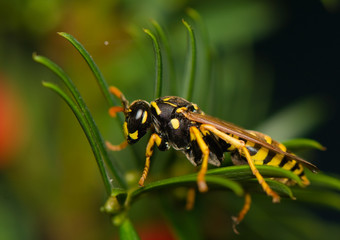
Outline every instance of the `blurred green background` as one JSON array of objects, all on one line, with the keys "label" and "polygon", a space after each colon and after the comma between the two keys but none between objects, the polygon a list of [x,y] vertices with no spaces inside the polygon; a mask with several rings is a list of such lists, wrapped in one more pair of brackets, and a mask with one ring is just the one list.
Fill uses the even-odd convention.
[{"label": "blurred green background", "polygon": [[[142,29],[151,28],[150,19],[156,19],[166,31],[168,38],[176,71],[171,77],[179,84],[185,75],[187,50],[187,33],[181,21],[182,17],[192,23],[186,12],[188,7],[196,9],[202,17],[203,25],[193,23],[198,42],[198,74],[193,101],[199,104],[205,112],[250,129],[260,130],[279,140],[285,140],[296,137],[309,137],[317,140],[327,147],[327,152],[307,152],[305,156],[325,172],[339,175],[340,167],[338,154],[339,136],[339,68],[340,45],[339,15],[340,5],[338,0],[309,1],[265,1],[220,1],[158,0],[141,1],[123,0],[76,1],[54,0],[0,0],[0,239],[117,239],[117,229],[112,226],[108,217],[98,210],[106,199],[104,187],[91,150],[77,121],[65,103],[53,93],[41,86],[41,80],[58,81],[49,70],[31,60],[33,52],[49,57],[64,68],[76,84],[84,97],[104,137],[114,143],[120,143],[123,139],[119,125],[107,115],[108,107],[87,65],[73,47],[56,33],[60,31],[69,33],[76,37],[92,55],[110,85],[118,86],[130,101],[137,99],[152,100],[155,73],[152,43]],[[339,212],[309,205],[308,210],[300,210],[304,204],[286,202],[279,205],[273,205],[269,199],[259,197],[268,211],[266,215],[275,215],[262,221],[263,212],[255,205],[244,222],[243,237],[252,236],[265,239],[279,235],[279,239],[303,239],[296,236],[308,236],[312,239],[336,239],[335,234],[340,232]],[[223,239],[228,236],[236,237],[230,230],[230,216],[235,215],[242,205],[242,199],[212,193],[201,196],[193,214],[206,224],[203,230],[210,239]],[[173,239],[175,234],[156,196],[149,196],[138,201],[131,210],[133,222],[143,239]],[[134,147],[140,155],[137,165],[122,164],[125,173],[138,170],[137,177],[142,171],[146,139]],[[293,225],[306,225],[301,232],[290,231],[289,224],[278,227],[274,222],[282,217]],[[131,157],[131,148],[114,154],[121,161],[128,161]],[[176,164],[189,172],[194,170],[181,156]],[[292,204],[295,222],[285,210],[286,204]],[[161,164],[155,161],[150,174],[156,176]],[[272,220],[273,228],[265,228],[268,219]],[[211,207],[212,198],[221,208]],[[165,94],[173,93],[169,85]],[[309,229],[311,235],[301,235]],[[173,165],[168,167],[180,174]],[[250,224],[258,222],[261,228]],[[179,212],[178,216],[185,216],[185,212]],[[235,205],[229,201],[241,201]],[[155,153],[157,158],[164,153]]]}]

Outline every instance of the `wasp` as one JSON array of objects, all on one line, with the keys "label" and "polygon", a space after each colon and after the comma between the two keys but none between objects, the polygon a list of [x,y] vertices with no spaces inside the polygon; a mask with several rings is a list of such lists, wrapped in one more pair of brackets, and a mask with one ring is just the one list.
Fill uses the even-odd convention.
[{"label": "wasp", "polygon": [[[146,148],[146,161],[142,176],[139,181],[139,185],[143,186],[149,171],[150,165],[150,159],[153,153],[153,149],[155,145],[162,151],[168,150],[171,147],[184,153],[189,161],[196,166],[202,165],[197,175],[197,184],[199,192],[206,192],[208,188],[205,177],[209,164],[219,167],[224,159],[224,153],[229,152],[234,165],[248,164],[252,172],[267,195],[271,196],[274,202],[280,202],[280,196],[273,190],[270,187],[257,169],[255,165],[267,165],[274,166],[289,170],[298,175],[305,186],[309,185],[309,181],[305,175],[303,166],[305,166],[315,173],[318,170],[316,166],[309,162],[288,151],[284,145],[274,140],[270,137],[262,133],[244,129],[235,125],[207,115],[195,104],[181,97],[171,96],[162,97],[150,102],[143,100],[137,100],[129,104],[122,92],[115,87],[110,87],[109,91],[121,100],[122,106],[111,107],[109,113],[113,117],[119,112],[123,112],[125,116],[125,120],[123,125],[126,141],[119,145],[112,145],[107,142],[107,146],[112,150],[121,150],[129,144],[137,143],[150,129],[152,133]],[[236,221],[240,221],[249,208],[250,202],[249,194],[246,198],[246,203],[244,207]],[[280,179],[288,184],[289,179]]]}]

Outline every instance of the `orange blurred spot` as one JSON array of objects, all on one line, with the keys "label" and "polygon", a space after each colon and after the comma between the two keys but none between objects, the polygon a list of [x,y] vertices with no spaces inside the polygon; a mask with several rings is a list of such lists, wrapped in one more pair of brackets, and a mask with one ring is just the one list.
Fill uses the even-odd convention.
[{"label": "orange blurred spot", "polygon": [[144,223],[143,226],[138,228],[138,233],[141,238],[141,239],[146,240],[174,240],[176,239],[173,234],[173,233],[169,228],[163,221],[159,221],[155,222],[155,221]]},{"label": "orange blurred spot", "polygon": [[13,158],[22,142],[23,138],[23,125],[22,127],[24,117],[21,112],[23,112],[21,108],[20,99],[3,75],[0,75],[0,169],[9,163]]}]

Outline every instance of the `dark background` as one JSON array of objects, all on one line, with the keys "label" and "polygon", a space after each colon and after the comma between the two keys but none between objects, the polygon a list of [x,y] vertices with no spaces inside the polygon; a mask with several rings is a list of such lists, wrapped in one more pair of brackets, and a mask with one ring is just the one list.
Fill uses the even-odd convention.
[{"label": "dark background", "polygon": [[[46,56],[60,65],[71,77],[83,95],[104,137],[114,143],[122,141],[121,127],[107,115],[108,107],[97,86],[88,67],[69,43],[55,33],[61,31],[69,33],[76,37],[92,55],[110,85],[117,85],[131,101],[140,98],[149,101],[153,99],[154,69],[154,58],[151,40],[143,33],[142,28],[152,28],[150,18],[157,20],[165,30],[172,51],[177,82],[181,82],[185,74],[187,47],[186,31],[181,22],[182,17],[188,20],[194,27],[198,42],[198,74],[193,101],[197,103],[208,113],[251,129],[260,130],[281,141],[293,138],[312,138],[327,147],[327,151],[303,151],[303,156],[317,165],[321,171],[335,176],[340,174],[340,166],[338,154],[339,138],[339,107],[340,5],[338,0],[306,1],[191,1],[187,0],[161,1],[140,1],[118,0],[114,1],[16,0],[0,2],[0,239],[117,239],[117,229],[113,227],[107,217],[97,209],[105,202],[106,194],[92,152],[76,120],[64,102],[53,93],[40,85],[42,80],[60,83],[51,72],[32,60],[32,52]],[[316,231],[325,238],[332,239],[339,233],[339,209],[311,205],[301,202],[272,205],[269,200],[259,196],[243,226],[243,237],[251,236],[260,239],[270,239],[271,233],[280,238],[301,239],[304,234],[276,221],[283,219],[295,226]],[[230,218],[240,207],[233,197],[210,194],[199,197],[197,211],[202,214],[198,219],[217,219],[199,230],[206,231],[210,239],[222,239],[233,234],[229,228]],[[173,234],[169,220],[162,211],[154,196],[137,203],[131,211],[134,224],[141,235],[146,239],[169,236],[172,240]],[[135,147],[141,155],[139,164],[131,164],[133,156],[130,149],[113,154],[122,161],[124,172],[140,175],[146,140]],[[193,172],[192,166],[180,157],[167,172],[180,174],[184,171]],[[196,9],[202,17],[203,25],[195,23],[186,13],[188,6]],[[257,231],[253,221],[261,226],[262,212],[272,213],[270,224]],[[162,168],[160,161],[155,161],[150,176],[163,176],[155,170]],[[207,54],[204,42],[208,42],[210,59]],[[157,160],[162,160],[163,153],[156,153]],[[267,211],[259,211],[262,201]],[[217,200],[217,204],[210,204],[211,199]],[[319,235],[313,234],[314,239],[318,239]],[[223,216],[220,208],[223,202]]]}]

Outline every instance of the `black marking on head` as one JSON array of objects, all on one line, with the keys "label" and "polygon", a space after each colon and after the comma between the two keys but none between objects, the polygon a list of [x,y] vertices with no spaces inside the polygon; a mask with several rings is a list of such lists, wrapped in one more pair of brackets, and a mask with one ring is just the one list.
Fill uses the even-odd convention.
[{"label": "black marking on head", "polygon": [[129,143],[134,143],[136,142],[145,135],[147,131],[151,124],[151,121],[150,106],[148,102],[141,100],[137,100],[132,103],[128,109],[125,114],[125,120],[127,128],[127,139]]}]

